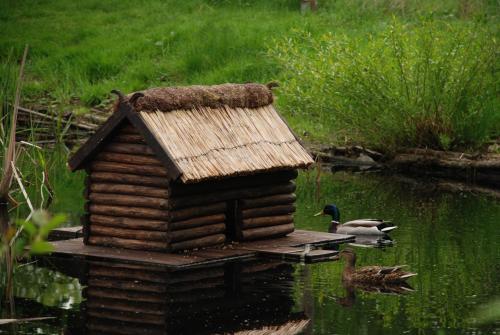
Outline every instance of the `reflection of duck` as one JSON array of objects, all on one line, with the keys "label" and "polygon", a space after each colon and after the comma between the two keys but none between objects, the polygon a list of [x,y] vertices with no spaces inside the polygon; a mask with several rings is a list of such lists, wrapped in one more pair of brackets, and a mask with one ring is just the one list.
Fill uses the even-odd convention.
[{"label": "reflection of duck", "polygon": [[340,252],[340,257],[345,259],[346,263],[343,271],[342,278],[345,283],[360,284],[360,283],[367,284],[374,284],[378,285],[404,282],[409,278],[418,274],[415,273],[402,271],[402,266],[385,267],[379,266],[367,266],[355,269],[356,255],[352,249],[345,249]]},{"label": "reflection of duck", "polygon": [[335,233],[353,235],[384,235],[396,228],[398,226],[391,225],[390,222],[379,219],[362,219],[350,221],[340,225],[340,212],[338,208],[335,204],[325,205],[323,210],[314,216],[325,215],[331,215],[332,217],[331,226],[329,230],[330,233]]},{"label": "reflection of duck", "polygon": [[379,236],[381,235],[357,235],[355,238],[355,242],[350,242],[349,245],[353,246],[369,248],[383,248],[393,246],[393,242],[391,238],[387,235]]},{"label": "reflection of duck", "polygon": [[336,299],[339,304],[344,307],[350,307],[354,305],[356,298],[356,289],[366,292],[371,292],[383,294],[392,294],[399,295],[408,293],[414,291],[410,285],[405,282],[396,283],[392,284],[385,284],[377,285],[362,283],[350,283],[344,282],[345,296]]}]

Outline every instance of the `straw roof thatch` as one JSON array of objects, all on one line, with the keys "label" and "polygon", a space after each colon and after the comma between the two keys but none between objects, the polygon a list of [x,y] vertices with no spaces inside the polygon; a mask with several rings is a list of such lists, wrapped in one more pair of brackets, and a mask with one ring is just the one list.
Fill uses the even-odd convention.
[{"label": "straw roof thatch", "polygon": [[[168,152],[182,173],[181,180],[186,183],[195,182],[213,178],[219,178],[287,168],[304,168],[313,162],[310,156],[302,146],[271,104],[273,95],[266,86],[253,84],[237,85],[221,85],[208,88],[195,87],[192,91],[185,89],[175,103],[168,102],[164,104],[162,99],[166,96],[170,99],[173,92],[166,89],[156,89],[143,92],[145,96],[137,100],[134,106],[145,124],[164,150]],[[202,106],[197,104],[214,92],[220,97]],[[181,105],[189,108],[170,110],[172,104]],[[152,106],[169,106],[164,110],[157,108],[152,110]],[[223,105],[216,105],[213,101],[217,101]],[[154,97],[159,91],[161,96]]]},{"label": "straw roof thatch", "polygon": [[163,88],[156,88],[134,93],[120,99],[114,114],[79,151],[69,161],[70,169],[75,170],[83,167],[84,163],[124,119],[129,119],[146,138],[149,145],[154,145],[155,151],[171,173],[171,178],[178,178],[185,183],[195,183],[200,181],[286,169],[305,168],[314,162],[311,157],[272,105],[273,97],[271,90],[267,86],[258,84],[223,84],[225,85]]},{"label": "straw roof thatch", "polygon": [[295,335],[303,332],[310,323],[310,319],[304,319],[302,320],[291,320],[283,325],[273,326],[266,326],[260,329],[239,331],[231,334],[235,335]]}]

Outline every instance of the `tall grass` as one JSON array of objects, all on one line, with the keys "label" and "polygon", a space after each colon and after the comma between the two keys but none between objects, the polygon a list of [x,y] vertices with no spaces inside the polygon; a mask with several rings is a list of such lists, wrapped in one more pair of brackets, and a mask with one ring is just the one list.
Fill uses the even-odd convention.
[{"label": "tall grass", "polygon": [[498,110],[498,81],[497,43],[493,33],[479,24],[451,24],[433,21],[405,24],[395,19],[390,26],[380,33],[359,37],[328,33],[316,38],[305,31],[297,31],[290,37],[278,40],[270,53],[281,65],[284,84],[281,92],[285,108],[290,111],[293,118],[308,119],[319,124],[322,129],[315,128],[311,131],[328,132],[343,140],[374,146],[385,151],[411,146],[441,149],[475,149],[493,137],[500,136],[500,114]]},{"label": "tall grass", "polygon": [[[0,140],[2,144],[0,153],[3,163],[1,167],[0,198],[0,308],[5,301],[9,303],[10,317],[14,316],[14,298],[13,293],[14,275],[18,259],[34,254],[41,254],[49,252],[54,248],[46,240],[51,230],[56,228],[67,220],[65,215],[60,215],[53,217],[41,209],[48,207],[52,201],[53,195],[53,189],[49,181],[50,167],[48,157],[52,157],[51,151],[47,151],[27,141],[18,141],[17,115],[21,99],[20,95],[28,49],[26,45],[20,65],[18,75],[13,74],[17,68],[11,53],[7,62],[0,67],[0,75],[3,79],[0,88]],[[16,207],[28,215],[27,219],[23,221],[11,219],[10,214],[12,207]],[[29,129],[33,139],[37,129]],[[62,166],[61,162],[57,161],[56,167]],[[57,139],[62,138],[56,134]],[[29,250],[24,249],[29,245]],[[12,91],[16,92],[11,96]]]}]

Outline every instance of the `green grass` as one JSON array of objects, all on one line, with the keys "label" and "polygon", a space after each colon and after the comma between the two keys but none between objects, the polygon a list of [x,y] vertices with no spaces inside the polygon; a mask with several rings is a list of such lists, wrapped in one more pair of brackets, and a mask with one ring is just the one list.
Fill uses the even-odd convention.
[{"label": "green grass", "polygon": [[[307,31],[314,38],[330,33],[341,33],[353,38],[383,31],[392,21],[393,15],[405,22],[413,22],[424,16],[444,22],[476,21],[485,26],[495,25],[499,2],[491,0],[319,0],[320,8],[317,13],[300,13],[298,0],[246,0],[134,1],[127,0],[115,1],[90,0],[86,1],[21,1],[5,0],[0,3],[0,61],[5,61],[11,53],[20,54],[26,42],[31,46],[23,95],[25,103],[55,103],[60,110],[77,109],[109,102],[111,88],[116,88],[128,92],[154,86],[197,84],[212,84],[226,82],[265,82],[283,78],[279,63],[268,55],[268,49],[274,47],[274,41],[288,37],[293,30]],[[287,100],[278,98],[278,104],[300,134],[307,132],[313,140],[331,141],[334,130],[328,123],[317,125],[325,118],[294,117],[294,111]],[[281,80],[282,87],[288,87],[288,80]],[[315,110],[316,115],[325,111]]]}]

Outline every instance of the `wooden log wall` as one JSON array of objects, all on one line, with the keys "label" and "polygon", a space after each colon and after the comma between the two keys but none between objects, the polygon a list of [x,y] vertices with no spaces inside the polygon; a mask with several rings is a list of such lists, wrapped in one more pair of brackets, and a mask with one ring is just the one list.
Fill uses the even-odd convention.
[{"label": "wooden log wall", "polygon": [[226,219],[227,203],[223,201],[216,202],[203,205],[195,205],[191,207],[176,208],[171,205],[170,210],[169,238],[171,242],[171,250],[176,251],[194,249],[223,244],[226,240]]},{"label": "wooden log wall", "polygon": [[[171,186],[169,201],[171,221],[170,225],[172,241],[189,236],[197,237],[191,243],[172,243],[173,250],[178,250],[188,247],[196,247],[202,243],[219,243],[224,242],[222,235],[226,235],[235,240],[249,240],[280,236],[284,236],[294,230],[292,215],[295,211],[295,185],[293,181],[297,176],[297,170],[287,170],[250,176],[233,178],[220,181],[207,182],[190,185],[175,183]],[[225,229],[221,222],[226,222]],[[202,211],[203,215],[197,213]]]},{"label": "wooden log wall", "polygon": [[293,214],[296,210],[295,203],[296,197],[294,193],[295,187],[292,191],[284,192],[280,193],[255,197],[244,198],[240,200],[241,220],[241,240],[246,241],[274,237],[284,236],[294,231]]},{"label": "wooden log wall", "polygon": [[100,245],[140,250],[163,251],[169,250],[170,244],[168,231],[169,211],[169,187],[166,170],[150,149],[145,143],[142,137],[131,125],[127,124],[119,130],[94,158],[87,168],[88,176],[86,195],[87,201],[87,225],[85,242],[92,245]]},{"label": "wooden log wall", "polygon": [[170,183],[167,178],[167,171],[133,126],[125,123],[111,138],[95,156],[87,168],[86,208],[88,214],[84,217],[85,233],[85,244],[100,245],[141,250],[162,251],[182,251],[220,245],[227,241],[228,237],[233,240],[251,240],[285,235],[293,231],[293,214],[295,210],[295,185],[293,181],[297,176],[297,170],[288,170],[185,185],[179,182]]}]

